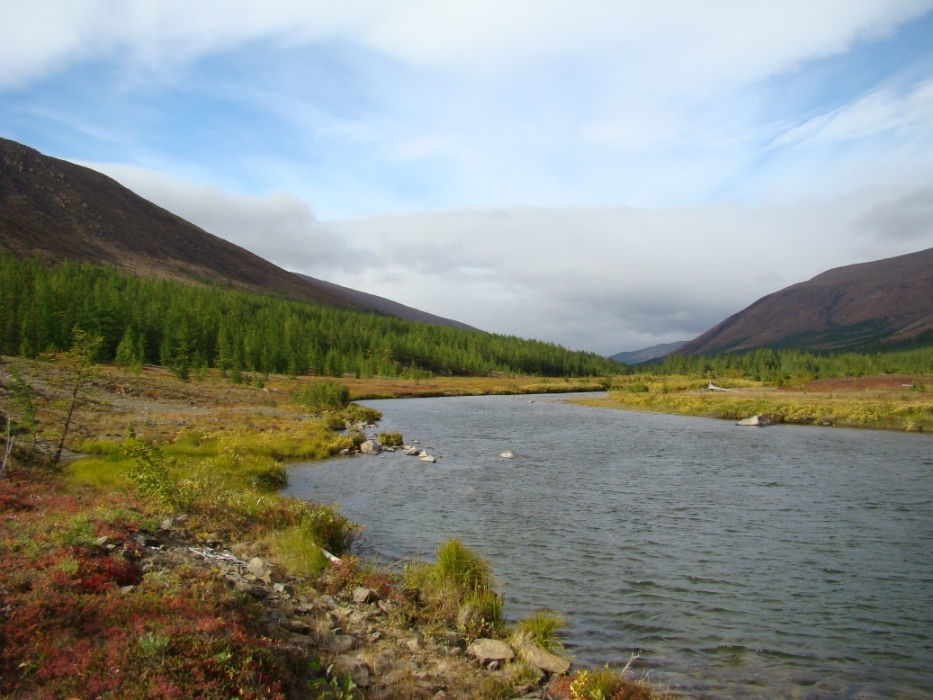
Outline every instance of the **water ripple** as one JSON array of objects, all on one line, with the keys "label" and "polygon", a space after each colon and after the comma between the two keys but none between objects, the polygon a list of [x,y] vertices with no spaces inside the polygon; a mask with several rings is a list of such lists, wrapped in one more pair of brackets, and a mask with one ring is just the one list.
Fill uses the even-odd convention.
[{"label": "water ripple", "polygon": [[[532,404],[509,396],[366,402],[384,412],[382,430],[402,432],[408,440],[419,439],[445,458],[429,468],[399,454],[292,468],[288,493],[326,502],[339,501],[343,513],[367,525],[359,551],[391,560],[432,553],[439,540],[458,536],[490,561],[503,587],[512,619],[543,607],[562,610],[568,621],[567,647],[581,663],[624,663],[637,651],[636,669],[666,689],[699,697],[925,697],[933,682],[931,635],[933,622],[933,475],[929,469],[930,436],[784,426],[758,431],[741,431],[724,421],[586,409],[539,396]],[[504,448],[517,453],[514,462],[496,459]]]}]

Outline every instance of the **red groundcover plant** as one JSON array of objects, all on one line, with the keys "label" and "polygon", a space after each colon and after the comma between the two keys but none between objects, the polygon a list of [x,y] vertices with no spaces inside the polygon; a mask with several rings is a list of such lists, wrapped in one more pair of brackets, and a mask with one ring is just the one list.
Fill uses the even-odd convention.
[{"label": "red groundcover plant", "polygon": [[[284,697],[281,679],[289,677],[288,657],[257,633],[251,606],[209,573],[176,567],[145,578],[141,575],[132,519],[112,513],[126,513],[126,503],[113,504],[111,511],[102,511],[98,496],[93,508],[78,494],[59,493],[53,480],[18,477],[0,480],[0,697],[64,697],[247,698]],[[106,537],[111,551],[94,544],[99,537]]]}]

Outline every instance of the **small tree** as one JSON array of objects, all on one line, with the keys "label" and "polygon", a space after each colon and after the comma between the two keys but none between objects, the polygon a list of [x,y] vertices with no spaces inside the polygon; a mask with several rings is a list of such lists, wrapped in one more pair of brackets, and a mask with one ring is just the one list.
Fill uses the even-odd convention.
[{"label": "small tree", "polygon": [[34,394],[32,389],[20,374],[18,367],[13,366],[11,371],[13,378],[13,398],[12,405],[18,415],[16,419],[16,427],[32,434],[32,449],[35,450],[38,428],[38,423],[33,398]]},{"label": "small tree", "polygon": [[100,336],[92,336],[80,329],[74,329],[72,347],[60,356],[65,366],[73,372],[73,382],[70,400],[58,447],[52,461],[56,465],[60,460],[67,434],[70,427],[74,411],[79,402],[79,395],[86,382],[96,375],[97,369],[94,363],[98,350],[103,340]]}]

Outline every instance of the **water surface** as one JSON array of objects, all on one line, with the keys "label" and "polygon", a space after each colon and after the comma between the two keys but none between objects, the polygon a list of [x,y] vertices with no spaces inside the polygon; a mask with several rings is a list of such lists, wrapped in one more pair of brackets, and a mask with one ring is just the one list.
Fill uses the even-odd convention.
[{"label": "water surface", "polygon": [[[458,537],[490,561],[506,598],[506,615],[513,620],[541,607],[560,610],[568,620],[567,647],[581,663],[624,663],[636,652],[635,672],[666,688],[696,697],[931,697],[933,682],[933,441],[928,435],[787,426],[742,429],[724,421],[583,407],[549,396],[406,399],[363,402],[384,412],[378,431],[399,431],[441,458],[433,465],[399,453],[339,459],[290,469],[288,493],[313,500],[339,503],[342,512],[367,527],[358,553],[391,562],[421,556],[430,559],[439,540]],[[515,460],[498,458],[503,450],[514,451]]]}]

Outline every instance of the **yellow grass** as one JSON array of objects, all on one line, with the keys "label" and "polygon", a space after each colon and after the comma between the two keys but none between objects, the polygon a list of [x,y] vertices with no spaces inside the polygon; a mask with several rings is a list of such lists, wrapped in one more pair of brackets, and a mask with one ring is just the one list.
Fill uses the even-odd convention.
[{"label": "yellow grass", "polygon": [[857,384],[834,388],[829,383],[824,390],[792,390],[778,389],[747,380],[716,380],[715,385],[729,390],[725,391],[707,390],[708,381],[690,377],[653,377],[649,375],[635,375],[617,383],[605,398],[585,398],[577,401],[587,405],[633,410],[662,412],[736,420],[763,413],[778,423],[787,423],[886,429],[919,432],[933,431],[933,391],[925,387],[933,387],[933,377],[916,378],[910,385],[894,385],[864,380],[860,390]]}]

